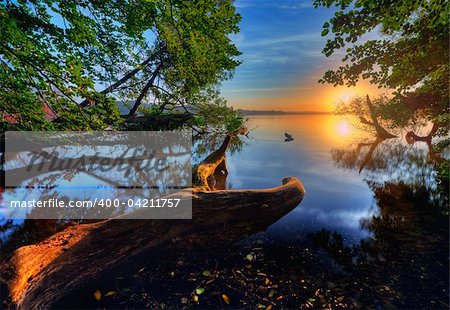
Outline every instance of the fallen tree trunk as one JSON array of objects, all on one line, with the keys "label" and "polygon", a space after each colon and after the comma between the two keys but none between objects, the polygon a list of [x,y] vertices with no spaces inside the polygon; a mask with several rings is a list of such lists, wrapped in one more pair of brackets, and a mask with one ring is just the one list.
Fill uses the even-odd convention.
[{"label": "fallen tree trunk", "polygon": [[150,255],[153,250],[176,237],[183,237],[205,232],[215,231],[218,237],[225,232],[237,241],[245,233],[253,233],[270,225],[296,207],[304,196],[305,190],[300,181],[295,178],[285,178],[282,185],[274,188],[254,190],[223,190],[211,192],[196,190],[184,190],[176,195],[185,199],[193,198],[193,211],[192,220],[128,220],[121,217],[96,223],[72,226],[37,244],[20,248],[14,252],[9,262],[9,268],[2,267],[2,279],[6,277],[12,302],[20,309],[44,309],[60,306],[59,302],[67,298],[75,291],[82,289],[94,281],[98,281],[115,271],[129,267],[134,262]]}]

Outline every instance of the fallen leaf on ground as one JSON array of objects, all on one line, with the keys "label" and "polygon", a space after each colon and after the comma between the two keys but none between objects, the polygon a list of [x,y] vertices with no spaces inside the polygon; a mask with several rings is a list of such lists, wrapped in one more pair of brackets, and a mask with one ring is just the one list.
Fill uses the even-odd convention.
[{"label": "fallen leaf on ground", "polygon": [[104,296],[106,297],[114,295],[116,292],[114,291],[108,291]]},{"label": "fallen leaf on ground", "polygon": [[208,270],[204,270],[202,273],[203,276],[207,277],[211,275],[210,271]]},{"label": "fallen leaf on ground", "polygon": [[195,290],[196,294],[200,295],[204,293],[205,289],[200,287]]},{"label": "fallen leaf on ground", "polygon": [[101,298],[101,294],[100,290],[96,290],[94,293],[94,297],[98,302]]},{"label": "fallen leaf on ground", "polygon": [[222,294],[222,298],[226,304],[230,304],[230,299],[226,294]]}]

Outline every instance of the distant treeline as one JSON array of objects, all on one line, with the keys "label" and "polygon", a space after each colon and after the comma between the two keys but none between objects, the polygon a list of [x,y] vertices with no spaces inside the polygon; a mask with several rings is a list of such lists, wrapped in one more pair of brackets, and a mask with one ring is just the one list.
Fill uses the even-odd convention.
[{"label": "distant treeline", "polygon": [[296,115],[329,115],[333,114],[333,112],[323,111],[288,111],[268,110],[250,110],[238,109],[238,112],[244,115]]}]

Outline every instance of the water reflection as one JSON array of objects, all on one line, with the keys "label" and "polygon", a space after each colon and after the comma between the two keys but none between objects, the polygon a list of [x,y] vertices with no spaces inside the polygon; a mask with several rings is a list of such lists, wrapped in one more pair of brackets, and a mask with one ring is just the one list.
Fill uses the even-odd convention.
[{"label": "water reflection", "polygon": [[[448,308],[449,281],[448,170],[449,148],[444,148],[438,152],[430,143],[405,141],[401,138],[389,139],[377,139],[347,128],[348,122],[333,116],[309,117],[256,117],[252,119],[256,128],[253,138],[242,151],[229,158],[229,180],[240,187],[260,187],[270,184],[272,178],[289,174],[299,177],[307,186],[308,193],[301,207],[293,211],[268,229],[240,242],[239,247],[246,249],[261,246],[265,261],[259,267],[277,277],[272,261],[282,266],[283,274],[291,274],[296,279],[309,279],[322,291],[330,292],[336,298],[328,306],[358,308],[363,306],[377,308]],[[317,298],[317,290],[313,298],[307,298],[306,306],[322,307],[330,301],[325,297]],[[293,307],[305,301],[297,289],[283,305]],[[284,131],[291,132],[297,139],[290,145],[281,143]],[[292,257],[287,263],[284,257]]]},{"label": "water reflection", "polygon": [[[228,176],[222,180],[221,186],[228,188],[260,188],[276,186],[281,178],[290,175],[300,178],[308,190],[301,207],[266,218],[260,218],[261,212],[250,213],[230,226],[218,226],[195,232],[188,236],[173,236],[172,240],[152,254],[152,260],[132,267],[135,273],[124,280],[120,271],[111,275],[111,279],[102,284],[102,291],[114,290],[118,292],[114,299],[102,301],[100,306],[161,307],[162,303],[202,308],[226,306],[220,294],[224,293],[231,298],[231,306],[254,308],[271,304],[281,308],[316,307],[357,308],[448,308],[448,245],[448,165],[449,151],[436,152],[426,143],[409,144],[401,139],[379,140],[354,130],[345,119],[334,116],[294,116],[272,117],[261,116],[252,118],[249,125],[251,132],[250,138],[238,137],[231,144],[227,156]],[[195,141],[194,163],[198,163],[223,142],[223,135],[213,135]],[[99,306],[92,298],[87,301],[82,298],[95,289],[91,287],[89,293],[80,292],[78,300],[83,305]],[[285,132],[291,133],[295,140],[285,144]],[[206,291],[200,296],[194,292],[200,287]],[[252,220],[259,224],[246,231]],[[137,274],[144,266],[147,271]]]},{"label": "water reflection", "polygon": [[331,151],[332,157],[338,167],[354,170],[358,170],[369,184],[382,184],[385,182],[392,182],[406,184],[412,188],[425,188],[435,202],[440,203],[443,208],[448,195],[446,191],[438,188],[437,177],[443,172],[440,165],[446,162],[450,156],[449,147],[445,148],[438,153],[430,144],[421,143],[409,144],[400,139],[387,139],[385,140],[376,138],[371,142],[365,143],[363,142],[357,143],[356,147],[350,147],[346,149],[340,149],[336,148]]},{"label": "water reflection", "polygon": [[[10,138],[6,140],[7,145],[2,173],[6,173],[6,191],[2,186],[0,194],[0,244],[2,251],[9,244],[10,250],[26,244],[39,241],[64,227],[73,220],[104,219],[132,212],[129,201],[151,197],[155,198],[173,192],[170,188],[191,187],[191,133],[187,131],[170,134],[161,134],[150,132],[110,132],[76,133],[53,132],[41,133],[20,133],[10,132]],[[12,208],[8,203],[13,200],[26,201],[63,201],[66,205],[70,201],[84,201],[89,202],[104,199],[120,198],[123,203],[104,208],[100,206],[83,208]],[[159,160],[164,160],[167,169],[158,169]],[[157,214],[152,210],[152,217],[157,218]],[[46,219],[36,221],[29,219]]]},{"label": "water reflection", "polygon": [[448,230],[448,217],[442,215],[443,208],[431,197],[430,191],[424,186],[416,187],[400,182],[387,182],[381,185],[371,184],[380,214],[362,220],[362,226],[373,232],[373,238],[367,239],[352,247],[345,246],[342,242],[342,236],[338,233],[324,230],[311,234],[311,239],[315,245],[325,250],[345,271],[351,278],[341,277],[338,285],[344,287],[347,295],[356,296],[358,301],[368,307],[397,308],[447,308],[449,276],[448,247],[449,243]]},{"label": "water reflection", "polygon": [[[336,167],[329,152],[331,148],[349,146],[360,133],[350,129],[347,135],[340,135],[337,131],[341,123],[347,123],[348,119],[327,115],[318,116],[287,116],[279,117],[265,116],[251,117],[249,127],[254,129],[251,133],[251,139],[245,140],[247,144],[241,152],[228,156],[228,168],[230,172],[227,180],[235,188],[261,188],[275,185],[277,179],[290,175],[297,177],[307,186],[308,193],[305,197],[301,208],[297,209],[277,223],[264,233],[280,240],[293,239],[305,239],[307,234],[322,227],[328,227],[343,233],[347,243],[359,242],[360,239],[370,236],[370,232],[360,226],[360,219],[373,213],[373,196],[370,189],[357,173]],[[291,134],[296,140],[284,144],[284,132]]]},{"label": "water reflection", "polygon": [[[6,191],[2,194],[5,202],[0,208],[7,218],[18,219],[32,218],[39,219],[107,219],[133,210],[134,203],[128,203],[131,199],[154,198],[170,194],[172,189],[179,189],[191,186],[191,132],[171,132],[167,133],[151,132],[108,132],[79,133],[51,132],[42,133],[38,132],[6,132],[5,175]],[[26,208],[33,201],[52,203],[58,200],[66,204],[65,208],[58,207]],[[68,206],[70,202],[89,202],[100,201],[109,197],[109,206],[92,203],[87,207]],[[15,208],[13,202],[25,202],[24,208]],[[119,196],[123,201],[113,200]],[[153,214],[161,210],[152,210]]]}]

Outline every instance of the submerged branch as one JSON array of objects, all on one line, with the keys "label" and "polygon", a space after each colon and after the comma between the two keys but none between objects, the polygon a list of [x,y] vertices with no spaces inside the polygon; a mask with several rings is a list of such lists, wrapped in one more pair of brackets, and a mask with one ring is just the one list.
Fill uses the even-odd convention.
[{"label": "submerged branch", "polygon": [[244,135],[248,132],[247,128],[243,127],[243,128],[237,130],[226,135],[224,140],[219,148],[206,157],[198,166],[196,170],[195,176],[200,187],[201,188],[208,191],[213,191],[217,189],[224,189],[228,172],[226,164],[226,151],[233,137],[239,134]]}]

